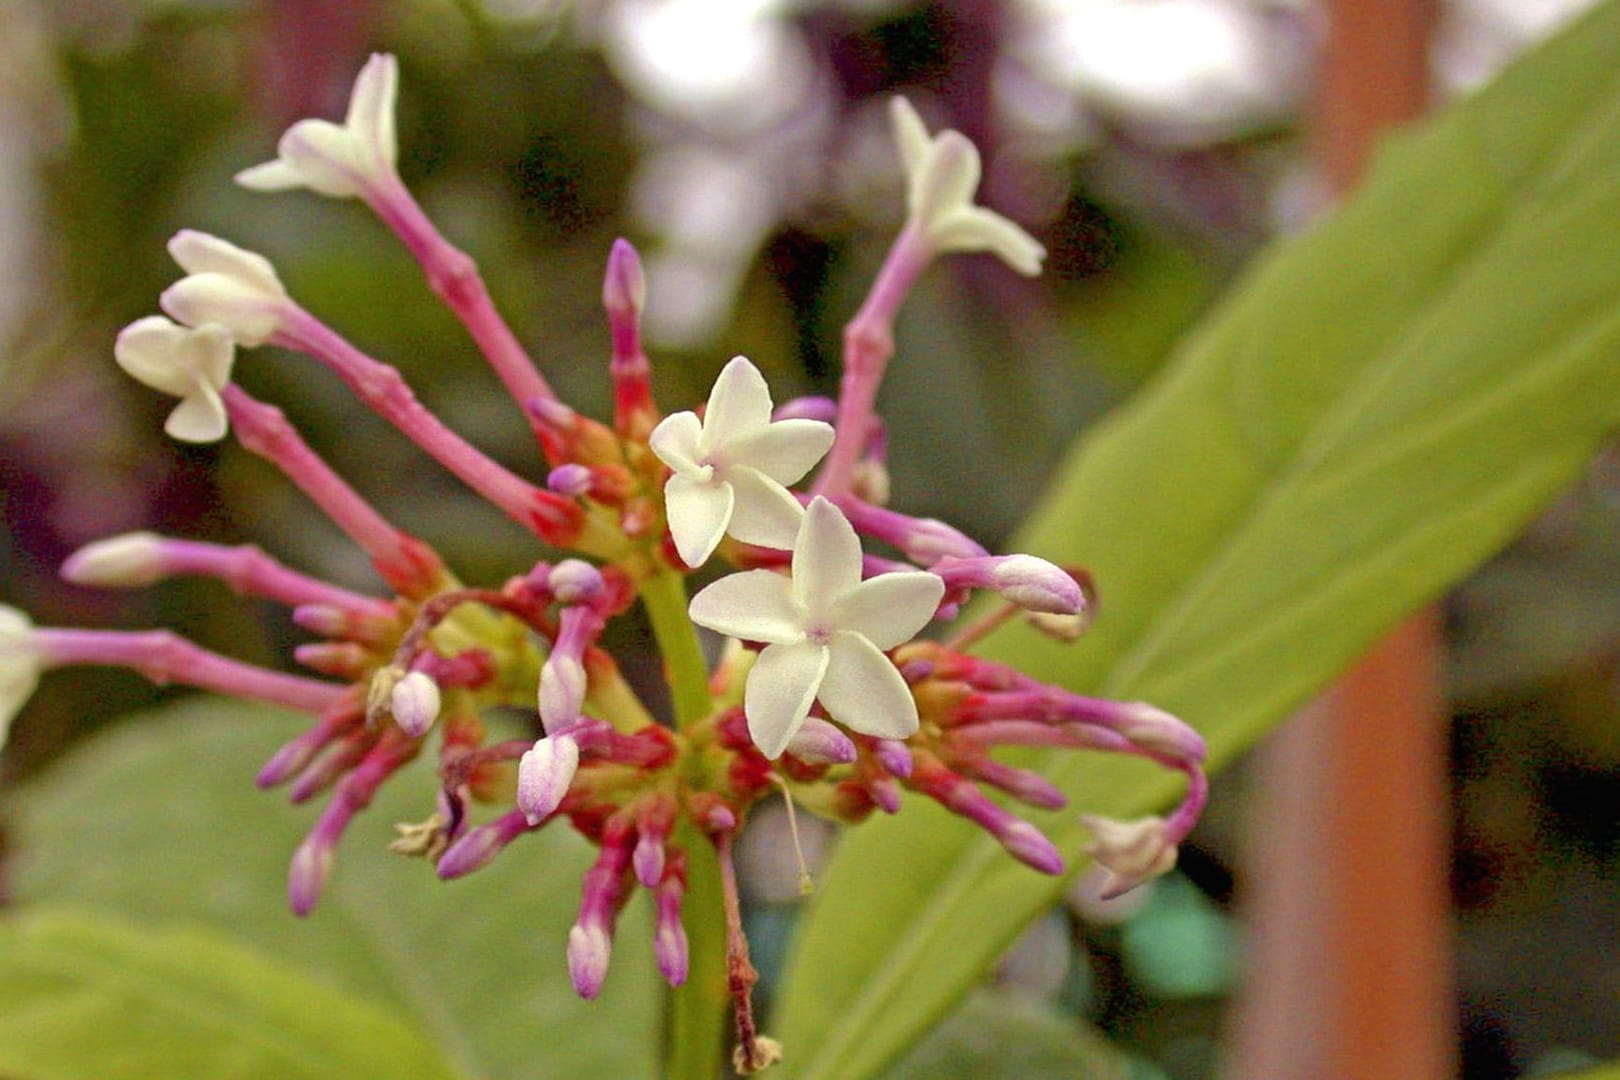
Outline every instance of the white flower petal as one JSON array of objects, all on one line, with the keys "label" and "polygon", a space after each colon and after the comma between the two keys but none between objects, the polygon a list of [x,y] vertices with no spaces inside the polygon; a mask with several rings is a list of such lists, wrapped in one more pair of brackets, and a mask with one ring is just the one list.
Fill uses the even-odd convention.
[{"label": "white flower petal", "polygon": [[916,704],[909,688],[892,661],[866,638],[857,633],[843,631],[835,634],[828,648],[830,660],[820,686],[819,699],[834,720],[852,730],[881,738],[906,740],[918,730],[919,720]]},{"label": "white flower petal", "polygon": [[357,197],[369,180],[369,169],[363,157],[364,149],[348,130],[324,120],[308,119],[295,123],[278,141],[278,154],[300,177],[302,185],[319,194],[338,198]]},{"label": "white flower petal", "polygon": [[287,162],[279,158],[240,171],[232,178],[238,185],[255,191],[270,192],[292,190],[304,185],[302,174]]},{"label": "white flower petal", "polygon": [[194,384],[191,374],[181,367],[178,361],[180,347],[189,331],[161,316],[149,316],[130,324],[119,333],[114,347],[115,359],[119,367],[142,384],[173,396],[186,396]]},{"label": "white flower petal", "polygon": [[817,420],[794,418],[773,422],[759,431],[732,441],[727,446],[728,460],[743,462],[780,484],[789,485],[801,480],[826,454],[834,441],[834,429],[830,424]]},{"label": "white flower petal", "polygon": [[1153,878],[1168,872],[1175,866],[1179,854],[1176,845],[1170,843],[1165,820],[1154,815],[1127,822],[1094,815],[1082,815],[1081,822],[1092,833],[1094,840],[1087,850],[1099,865],[1110,871],[1102,890],[1102,899],[1112,899]]},{"label": "white flower petal", "polygon": [[824,498],[817,497],[810,503],[794,545],[792,568],[794,594],[811,613],[825,612],[843,594],[855,588],[861,581],[862,555],[859,539],[842,512]]},{"label": "white flower petal", "polygon": [[184,398],[169,415],[163,428],[170,437],[183,442],[202,444],[220,441],[229,431],[227,414],[218,393],[211,387],[201,383],[194,393]]},{"label": "white flower petal", "polygon": [[702,483],[677,474],[670,477],[665,487],[666,510],[671,536],[682,559],[690,567],[696,568],[706,562],[721,540],[732,517],[735,497],[732,486],[726,483]]},{"label": "white flower petal", "polygon": [[263,256],[239,247],[219,237],[197,230],[180,230],[168,241],[167,249],[178,265],[189,274],[215,273],[239,280],[245,285],[257,289],[274,298],[287,299],[287,294],[271,263]]},{"label": "white flower petal", "polygon": [[33,693],[37,685],[41,669],[41,662],[33,636],[33,625],[30,619],[17,609],[0,604],[0,746],[4,745],[11,722]]},{"label": "white flower petal", "polygon": [[160,293],[160,308],[177,321],[193,328],[212,323],[220,325],[243,347],[255,347],[268,341],[281,327],[283,308],[274,300],[267,300],[262,292],[219,273],[191,274]]},{"label": "white flower petal", "polygon": [[786,488],[753,468],[738,466],[729,470],[726,475],[735,494],[735,502],[726,531],[740,541],[784,550],[793,548],[804,513],[801,503]]},{"label": "white flower petal", "polygon": [[808,714],[828,667],[829,653],[826,648],[809,642],[794,644],[772,644],[762,652],[747,677],[744,706],[751,738],[766,757],[774,759],[783,752]]},{"label": "white flower petal", "polygon": [[182,399],[164,426],[172,437],[189,442],[211,442],[223,437],[228,429],[226,412],[219,392],[228,381],[234,357],[234,344],[224,328],[210,324],[193,331],[182,328],[161,317],[147,317],[123,329],[115,345],[115,358],[121,368],[144,384]]},{"label": "white flower petal", "polygon": [[708,453],[733,440],[753,433],[769,425],[772,403],[768,387],[762,375],[754,365],[744,357],[736,356],[723,368],[711,391],[703,421],[701,451]]},{"label": "white flower petal", "polygon": [[907,99],[897,96],[891,100],[890,107],[891,120],[897,145],[904,169],[908,177],[916,175],[922,167],[930,150],[932,141],[920,115]]},{"label": "white flower petal", "polygon": [[1046,249],[1024,230],[1009,219],[993,211],[978,207],[968,207],[938,222],[930,235],[940,251],[950,251],[967,253],[985,251],[994,254],[1018,273],[1030,277],[1039,276]]},{"label": "white flower petal", "polygon": [[733,574],[713,582],[694,596],[689,606],[689,617],[700,626],[743,640],[785,644],[801,641],[804,636],[804,612],[793,600],[788,579],[772,571],[760,569]]},{"label": "white flower petal", "polygon": [[879,575],[863,582],[839,598],[831,612],[832,620],[842,629],[860,634],[880,650],[890,649],[910,640],[931,620],[944,594],[945,584],[937,575],[923,572],[896,572]]},{"label": "white flower petal", "polygon": [[210,324],[201,326],[184,337],[181,345],[188,366],[201,384],[217,390],[228,382],[234,364],[235,350],[234,343],[224,327]]},{"label": "white flower petal", "polygon": [[397,159],[397,141],[395,127],[395,107],[398,83],[398,65],[395,57],[388,54],[373,54],[356,78],[345,120],[345,126],[358,143],[366,147],[378,163],[392,169]]},{"label": "white flower petal", "polygon": [[930,235],[934,233],[934,223],[954,211],[971,204],[981,176],[981,165],[977,148],[959,132],[947,130],[935,137],[924,169],[913,179],[911,213],[927,224]]},{"label": "white flower petal", "polygon": [[655,426],[649,437],[649,446],[657,457],[678,474],[694,480],[707,480],[713,475],[712,467],[700,462],[702,425],[696,414],[690,411],[682,411],[667,416]]}]

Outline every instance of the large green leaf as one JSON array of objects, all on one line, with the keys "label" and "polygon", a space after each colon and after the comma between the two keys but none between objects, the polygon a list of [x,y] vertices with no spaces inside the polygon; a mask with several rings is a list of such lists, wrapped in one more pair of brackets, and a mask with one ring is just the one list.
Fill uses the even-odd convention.
[{"label": "large green leaf", "polygon": [[152,931],[75,914],[37,914],[0,924],[0,1073],[21,1080],[148,1080],[153,1077],[232,1078],[239,1080],[341,1080],[376,1077],[392,1080],[452,1080],[456,1075],[417,1029],[385,1010],[209,933],[192,930]]},{"label": "large green leaf", "polygon": [[[1335,217],[1261,261],[1140,397],[1081,443],[1024,539],[1031,550],[1091,568],[1106,600],[1094,634],[1066,648],[1019,629],[998,636],[986,651],[1047,679],[1124,698],[1147,698],[1186,717],[1208,736],[1218,766],[1307,698],[1404,614],[1439,593],[1498,548],[1576,475],[1620,413],[1620,42],[1620,7],[1607,4],[1482,93],[1390,145],[1365,189]],[[833,863],[799,939],[773,1032],[785,1041],[793,1077],[870,1077],[940,1016],[1062,887],[1016,864],[985,837],[921,804],[851,832]],[[1126,817],[1165,804],[1176,785],[1152,769],[1071,755],[1045,763],[1077,807]],[[1072,815],[1041,819],[1063,851],[1077,854],[1085,839]]]},{"label": "large green leaf", "polygon": [[326,894],[311,917],[300,920],[287,912],[284,889],[288,858],[315,817],[314,807],[288,807],[280,793],[255,792],[251,780],[261,764],[303,721],[287,714],[226,701],[198,701],[132,719],[83,748],[10,802],[17,825],[16,894],[23,903],[52,900],[109,909],[143,922],[184,920],[223,928],[255,947],[383,1004],[434,1041],[468,1078],[653,1075],[658,1070],[661,996],[650,949],[650,920],[639,901],[626,914],[606,989],[596,1002],[582,1002],[571,989],[565,965],[566,934],[576,915],[581,876],[593,853],[573,832],[554,828],[520,840],[488,867],[464,879],[443,884],[424,863],[385,852],[394,822],[424,820],[433,810],[434,779],[425,760],[390,782],[347,835]]},{"label": "large green leaf", "polygon": [[981,990],[969,996],[961,1008],[886,1073],[884,1080],[1026,1080],[1038,1077],[1083,1077],[1087,1080],[1128,1080],[1133,1074],[1131,1063],[1122,1052],[1073,1017],[1040,1000],[1016,992]]}]

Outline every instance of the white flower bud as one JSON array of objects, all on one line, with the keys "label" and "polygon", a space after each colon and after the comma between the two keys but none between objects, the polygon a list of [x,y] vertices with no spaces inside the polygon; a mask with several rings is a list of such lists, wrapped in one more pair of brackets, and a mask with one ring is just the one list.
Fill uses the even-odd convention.
[{"label": "white flower bud", "polygon": [[112,587],[144,587],[163,579],[167,575],[162,556],[163,538],[154,533],[145,531],[137,531],[96,541],[77,550],[63,564],[60,571],[62,578],[74,585]]},{"label": "white flower bud", "polygon": [[390,694],[390,710],[398,726],[410,737],[421,737],[434,725],[441,708],[441,694],[437,683],[423,671],[412,671],[395,683]]},{"label": "white flower bud", "polygon": [[567,735],[542,737],[520,760],[516,798],[517,805],[531,825],[537,824],[554,812],[564,799],[578,767],[580,754],[577,742]]},{"label": "white flower bud", "polygon": [[4,745],[11,721],[32,695],[37,685],[42,665],[31,621],[22,611],[0,604],[0,746]]}]

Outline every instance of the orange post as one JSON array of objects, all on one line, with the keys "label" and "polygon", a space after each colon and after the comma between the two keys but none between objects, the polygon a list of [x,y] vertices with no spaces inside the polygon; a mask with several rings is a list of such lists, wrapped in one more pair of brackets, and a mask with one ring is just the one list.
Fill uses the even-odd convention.
[{"label": "orange post", "polygon": [[[1244,897],[1251,930],[1250,976],[1237,1009],[1227,1074],[1249,1080],[1438,1080],[1455,1074],[1456,1013],[1450,974],[1452,952],[1448,887],[1450,813],[1446,795],[1447,721],[1439,677],[1441,637],[1437,614],[1428,610],[1402,625],[1311,707],[1281,730],[1261,752]],[[1421,0],[1334,0],[1311,134],[1320,170],[1335,192],[1344,193],[1358,180],[1382,131],[1421,114],[1427,102],[1429,4]]]}]

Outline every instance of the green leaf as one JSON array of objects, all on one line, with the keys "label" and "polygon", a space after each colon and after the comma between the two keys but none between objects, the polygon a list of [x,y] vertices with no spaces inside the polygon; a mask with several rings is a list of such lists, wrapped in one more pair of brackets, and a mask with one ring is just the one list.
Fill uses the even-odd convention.
[{"label": "green leaf", "polygon": [[461,880],[441,883],[427,864],[384,851],[395,822],[425,820],[435,808],[432,764],[423,759],[392,780],[349,829],[323,900],[306,920],[290,915],[284,898],[288,859],[318,814],[315,806],[289,807],[281,793],[255,791],[252,777],[275,748],[305,725],[301,717],[229,701],[194,699],[177,707],[131,719],[87,745],[8,802],[17,818],[15,892],[22,902],[61,901],[104,908],[143,922],[186,920],[226,930],[246,943],[389,1008],[431,1038],[466,1078],[524,1078],[569,1075],[654,1075],[658,1070],[662,990],[652,958],[650,919],[640,899],[625,913],[607,986],[597,1002],[583,1002],[573,993],[565,967],[566,935],[577,914],[581,878],[595,851],[568,829],[551,828],[519,840],[487,867]]},{"label": "green leaf", "polygon": [[[1480,94],[1390,145],[1365,189],[1335,217],[1261,261],[1141,396],[1082,441],[1020,546],[1092,569],[1105,600],[1094,634],[1066,648],[1020,628],[997,636],[985,652],[1072,688],[1152,701],[1185,717],[1208,737],[1217,767],[1294,709],[1415,606],[1435,597],[1493,552],[1575,477],[1620,413],[1620,257],[1620,211],[1620,6],[1608,3]],[[790,1076],[852,1080],[877,1073],[957,1000],[1015,935],[1058,896],[1062,883],[1026,870],[969,827],[915,802],[899,815],[854,829],[842,844],[801,933],[772,1033],[785,1041]],[[1164,805],[1178,789],[1174,778],[1138,765],[1067,754],[1045,764],[1077,808],[1129,818]],[[1085,838],[1073,814],[1038,817],[1063,852],[1079,853]]]},{"label": "green leaf", "polygon": [[1564,1080],[1620,1080],[1620,1062],[1615,1062],[1593,1069],[1560,1074]]},{"label": "green leaf", "polygon": [[22,919],[0,923],[0,1074],[25,1080],[143,1080],[158,1076],[279,1080],[352,1080],[357,1077],[387,1077],[391,1080],[452,1080],[456,1075],[418,1030],[385,1010],[207,932],[128,926],[79,914],[34,912]]},{"label": "green leaf", "polygon": [[957,1012],[885,1074],[885,1080],[1026,1080],[1033,1077],[1083,1077],[1087,1080],[1126,1080],[1134,1074],[1128,1058],[1081,1022],[1034,998],[1004,991],[980,990],[969,996]]}]

